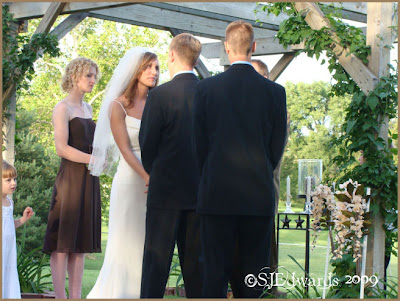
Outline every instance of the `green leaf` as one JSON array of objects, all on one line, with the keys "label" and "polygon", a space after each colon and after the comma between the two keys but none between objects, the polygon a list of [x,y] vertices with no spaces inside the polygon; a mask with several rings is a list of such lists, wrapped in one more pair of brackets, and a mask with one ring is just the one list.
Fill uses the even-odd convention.
[{"label": "green leaf", "polygon": [[354,217],[354,213],[352,212],[346,211],[342,211],[342,214],[349,218],[352,217]]},{"label": "green leaf", "polygon": [[375,95],[371,95],[373,96],[368,97],[367,102],[369,106],[372,109],[370,110],[375,110],[376,107],[379,102],[378,96],[377,98]]},{"label": "green leaf", "polygon": [[347,122],[346,132],[350,132],[351,130],[357,122],[357,120],[351,120]]},{"label": "green leaf", "polygon": [[345,195],[340,193],[336,193],[335,196],[339,201],[344,202],[350,203],[352,201]]}]

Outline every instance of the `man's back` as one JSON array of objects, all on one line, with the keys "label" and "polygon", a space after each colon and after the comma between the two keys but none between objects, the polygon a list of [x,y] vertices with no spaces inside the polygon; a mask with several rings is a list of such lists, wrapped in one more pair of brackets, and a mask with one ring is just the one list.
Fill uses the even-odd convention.
[{"label": "man's back", "polygon": [[286,132],[286,105],[284,88],[260,76],[250,64],[234,64],[225,72],[212,78],[204,80],[197,85],[195,104],[195,120],[204,122],[195,122],[196,150],[198,160],[202,169],[202,178],[199,189],[199,195],[198,212],[206,214],[259,215],[271,216],[274,212],[274,190],[272,182],[272,173],[282,154]]},{"label": "man's back", "polygon": [[141,138],[143,167],[151,172],[148,196],[148,206],[173,209],[194,209],[195,205],[199,176],[191,145],[192,129],[192,108],[195,86],[198,80],[194,74],[179,74],[171,81],[152,90],[149,94],[144,115],[149,111],[153,114],[145,117],[147,121],[143,126]]}]

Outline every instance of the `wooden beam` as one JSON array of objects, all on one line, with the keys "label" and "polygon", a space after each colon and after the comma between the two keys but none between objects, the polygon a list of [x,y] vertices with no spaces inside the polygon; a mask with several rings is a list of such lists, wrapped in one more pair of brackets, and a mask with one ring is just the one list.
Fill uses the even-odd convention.
[{"label": "wooden beam", "polygon": [[[350,54],[348,49],[344,49],[340,44],[340,40],[332,29],[331,33],[332,39],[339,42],[332,45],[331,46],[339,62],[357,84],[364,93],[368,95],[376,87],[378,80],[368,67],[363,64],[361,60],[357,58],[354,54]],[[311,2],[296,2],[295,6],[298,11],[304,13],[306,21],[312,29],[320,29],[323,27],[331,28],[329,21],[325,17],[322,12],[316,4]]]},{"label": "wooden beam", "polygon": [[203,79],[206,78],[211,77],[211,74],[201,59],[199,58],[197,65],[196,64],[195,68],[199,74],[200,74]]},{"label": "wooden beam", "polygon": [[285,53],[282,57],[273,68],[270,73],[269,78],[270,80],[275,81],[278,79],[278,78],[288,66],[292,61],[294,59],[295,55],[294,53]]},{"label": "wooden beam", "polygon": [[367,23],[367,2],[322,2],[318,5],[325,6],[331,5],[339,9],[342,14],[343,19],[345,19],[359,22],[363,23]]},{"label": "wooden beam", "polygon": [[[195,68],[200,75],[203,79],[206,78],[211,77],[211,75],[207,68],[200,58],[199,59],[197,65],[196,64]],[[175,28],[170,28],[170,31],[173,36],[175,36],[183,32],[184,31],[179,30]]]},{"label": "wooden beam", "polygon": [[[159,29],[168,30],[171,28],[175,28],[199,36],[211,38],[220,39],[225,36],[225,30],[230,22],[226,21],[212,19],[207,17],[192,15],[160,8],[143,4],[134,4],[134,5],[118,8],[113,8],[91,12],[89,16],[97,18],[111,20],[119,22]],[[275,35],[275,31],[262,28],[255,28],[254,33],[256,38],[261,38],[270,37]]]},{"label": "wooden beam", "polygon": [[51,2],[46,12],[36,30],[35,33],[47,33],[51,30],[50,29],[61,12],[66,4],[65,2]]},{"label": "wooden beam", "polygon": [[[279,44],[278,40],[274,37],[265,38],[257,39],[255,44],[257,45],[255,53],[254,52],[253,56],[278,54],[291,53],[295,52],[304,48],[304,44],[295,45],[289,46],[287,50],[281,45]],[[217,42],[213,43],[207,43],[203,44],[202,55],[207,58],[210,59],[220,58],[221,47],[225,47],[222,42]]]},{"label": "wooden beam", "polygon": [[209,18],[209,19],[225,21],[229,23],[239,19],[250,23],[255,28],[259,28],[270,29],[276,31],[279,29],[279,24],[286,19],[282,16],[277,17],[273,15],[268,17],[266,13],[260,14],[260,22],[257,22],[257,18],[255,12],[256,9],[260,9],[261,5],[249,2],[238,3],[208,2],[199,3],[193,2],[181,3],[177,2],[169,3],[161,3],[149,2],[144,4],[145,5],[182,13],[197,16]]},{"label": "wooden beam", "polygon": [[[7,2],[3,3],[10,7],[10,13],[12,13],[15,19],[19,20],[23,20],[43,17],[47,10],[49,6],[49,2]],[[114,7],[119,7],[123,6],[132,5],[132,3],[126,2],[71,2],[66,4],[61,14],[72,14],[80,12],[85,12]]]},{"label": "wooden beam", "polygon": [[[88,13],[77,13],[69,16],[50,32],[50,34],[53,34],[57,36],[57,40],[59,41],[66,35],[82,21],[88,16]],[[42,49],[38,51],[39,56],[43,56],[43,51]]]},{"label": "wooden beam", "polygon": [[57,35],[57,39],[60,40],[74,28],[88,16],[88,13],[76,13],[69,16],[61,23],[54,29],[49,33],[52,34]]}]

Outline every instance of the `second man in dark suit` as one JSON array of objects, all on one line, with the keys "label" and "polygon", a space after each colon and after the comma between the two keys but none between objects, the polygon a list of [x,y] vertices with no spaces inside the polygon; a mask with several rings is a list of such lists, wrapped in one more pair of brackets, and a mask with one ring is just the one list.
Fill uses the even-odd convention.
[{"label": "second man in dark suit", "polygon": [[[201,215],[201,237],[204,259],[203,298],[226,298],[228,281],[232,273],[238,278],[232,281],[241,285],[232,288],[235,297],[258,298],[264,289],[246,275],[253,274],[256,278],[269,264],[272,223],[275,211],[275,198],[273,180],[273,172],[282,156],[286,137],[286,98],[284,88],[258,74],[250,63],[251,55],[255,49],[253,28],[250,24],[242,21],[234,21],[227,27],[225,47],[231,66],[223,73],[202,81],[197,85],[194,106],[194,129],[195,151],[201,174],[197,210]],[[238,251],[239,263],[233,268],[234,249]],[[234,273],[236,268],[241,273]]]},{"label": "second man in dark suit", "polygon": [[197,62],[201,51],[201,43],[191,34],[184,33],[176,36],[170,44],[168,58],[168,67],[172,80],[150,91],[143,114],[139,138],[143,166],[150,176],[147,202],[146,225],[146,232],[142,273],[141,298],[162,298],[164,294],[176,241],[178,248],[179,256],[187,298],[200,297],[201,289],[201,270],[199,260],[200,253],[199,218],[195,211],[199,178],[199,174],[192,147],[192,109],[195,87],[198,81],[193,69]]}]

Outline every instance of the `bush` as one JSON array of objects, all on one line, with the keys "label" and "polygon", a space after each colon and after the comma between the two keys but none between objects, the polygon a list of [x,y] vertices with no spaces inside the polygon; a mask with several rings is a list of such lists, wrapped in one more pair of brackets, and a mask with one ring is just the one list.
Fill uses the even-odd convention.
[{"label": "bush", "polygon": [[[22,110],[17,112],[17,119],[18,125],[17,132],[19,143],[17,143],[15,149],[16,153],[15,164],[18,174],[18,184],[17,189],[13,196],[15,203],[15,207],[14,211],[15,215],[21,215],[26,206],[31,206],[35,212],[35,216],[28,222],[26,231],[25,250],[28,252],[42,246],[44,236],[47,222],[47,219],[54,182],[60,161],[55,152],[41,144],[38,137],[30,133],[30,127],[35,119],[34,113]],[[21,235],[19,230],[17,233],[17,241],[21,243]]]}]

